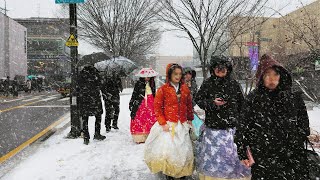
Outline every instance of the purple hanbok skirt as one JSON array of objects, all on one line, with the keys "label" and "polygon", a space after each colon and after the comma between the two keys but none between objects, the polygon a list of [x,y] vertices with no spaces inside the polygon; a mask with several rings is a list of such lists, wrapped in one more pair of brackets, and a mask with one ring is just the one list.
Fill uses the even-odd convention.
[{"label": "purple hanbok skirt", "polygon": [[196,167],[199,174],[206,176],[215,178],[236,179],[240,179],[252,176],[251,175],[251,170],[242,164],[239,159],[237,152],[237,147],[234,140],[235,129],[221,130],[206,128],[204,128],[199,139],[196,145]]}]

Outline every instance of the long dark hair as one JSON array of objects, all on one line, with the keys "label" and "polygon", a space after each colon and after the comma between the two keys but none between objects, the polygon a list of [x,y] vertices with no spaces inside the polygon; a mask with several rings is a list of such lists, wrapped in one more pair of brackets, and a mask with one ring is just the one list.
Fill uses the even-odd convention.
[{"label": "long dark hair", "polygon": [[[155,82],[154,77],[151,77],[148,82],[149,82],[150,87],[153,88],[155,87]],[[146,81],[144,77],[140,77],[139,80],[139,81],[143,82],[147,82]]]}]

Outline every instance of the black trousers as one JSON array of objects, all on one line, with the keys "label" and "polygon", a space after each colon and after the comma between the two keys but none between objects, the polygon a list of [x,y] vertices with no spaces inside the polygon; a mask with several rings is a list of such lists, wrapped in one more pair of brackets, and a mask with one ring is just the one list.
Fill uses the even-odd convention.
[{"label": "black trousers", "polygon": [[[90,137],[88,125],[89,116],[82,116],[83,122],[83,128],[84,138],[86,139],[90,139]],[[94,117],[96,118],[95,122],[95,135],[100,135],[101,125],[101,115],[98,115]]]},{"label": "black trousers", "polygon": [[112,122],[112,126],[117,126],[118,119],[119,117],[120,107],[120,95],[118,94],[119,95],[114,95],[111,97],[104,97],[106,113],[105,120],[105,124],[106,128],[110,128]]}]

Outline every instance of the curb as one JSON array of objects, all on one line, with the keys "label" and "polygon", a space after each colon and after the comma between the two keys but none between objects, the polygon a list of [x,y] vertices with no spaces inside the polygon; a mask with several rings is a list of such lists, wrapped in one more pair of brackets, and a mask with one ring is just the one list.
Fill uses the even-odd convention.
[{"label": "curb", "polygon": [[46,128],[39,133],[34,136],[25,142],[9,152],[5,155],[1,157],[0,158],[0,164],[4,163],[6,161],[20,152],[27,147],[35,142],[40,139],[44,139],[48,138],[54,133],[53,129],[65,121],[70,117],[70,113],[66,113],[68,114],[63,115],[60,119],[56,121]]}]

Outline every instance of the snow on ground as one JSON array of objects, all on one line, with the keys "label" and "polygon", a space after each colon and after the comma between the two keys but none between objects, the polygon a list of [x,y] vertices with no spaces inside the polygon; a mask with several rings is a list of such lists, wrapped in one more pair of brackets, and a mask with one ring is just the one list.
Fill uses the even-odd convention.
[{"label": "snow on ground", "polygon": [[313,110],[309,111],[308,112],[310,123],[310,127],[316,131],[320,133],[320,107],[316,107],[318,108],[314,108]]},{"label": "snow on ground", "polygon": [[36,152],[16,166],[13,170],[3,177],[4,180],[19,180],[23,179],[42,180],[100,180],[109,179],[124,180],[128,179],[133,180],[150,180],[158,178],[150,173],[143,160],[143,154],[144,144],[138,145],[133,142],[130,132],[130,114],[128,106],[131,95],[132,89],[124,91],[121,97],[121,107],[119,121],[119,131],[113,130],[107,134],[104,127],[104,121],[103,119],[101,134],[107,136],[106,140],[102,141],[93,141],[94,129],[94,116],[89,119],[89,128],[91,137],[90,144],[86,146],[81,138],[72,140],[64,138],[70,130],[70,128],[66,129],[63,133],[54,135],[42,144],[40,148]]},{"label": "snow on ground", "polygon": [[[160,178],[151,174],[148,169],[143,160],[143,154],[144,144],[138,145],[133,142],[130,133],[130,113],[128,108],[128,104],[131,96],[132,89],[126,89],[121,97],[121,106],[119,122],[119,131],[112,130],[111,133],[106,134],[104,127],[102,125],[102,134],[107,136],[107,139],[103,141],[94,141],[91,139],[89,146],[83,145],[83,139],[78,139],[72,140],[63,138],[69,132],[69,128],[59,134],[54,135],[42,144],[35,152],[20,163],[2,178],[5,180],[19,180],[23,179],[42,180],[102,180],[106,179],[119,180],[155,180]],[[312,111],[309,111],[310,123],[311,127],[320,132],[320,108],[316,108]],[[94,132],[94,118],[91,118],[89,122],[90,134],[92,139]]]}]

